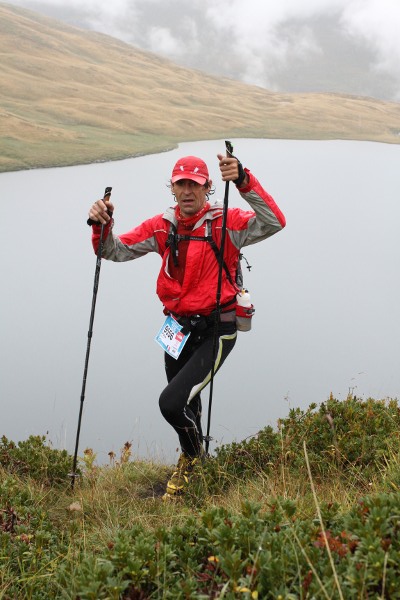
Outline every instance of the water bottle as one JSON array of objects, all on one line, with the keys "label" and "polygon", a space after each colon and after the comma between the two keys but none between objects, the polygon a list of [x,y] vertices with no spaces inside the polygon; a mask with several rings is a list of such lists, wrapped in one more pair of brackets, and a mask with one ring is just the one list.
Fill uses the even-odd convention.
[{"label": "water bottle", "polygon": [[252,305],[250,295],[247,289],[242,289],[236,296],[237,301],[236,306],[236,323],[238,331],[249,331],[251,328],[252,317],[255,311],[253,304]]}]

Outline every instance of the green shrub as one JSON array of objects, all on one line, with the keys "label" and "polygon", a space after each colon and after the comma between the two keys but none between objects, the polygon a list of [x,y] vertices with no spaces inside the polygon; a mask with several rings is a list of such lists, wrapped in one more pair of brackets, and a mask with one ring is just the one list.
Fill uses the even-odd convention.
[{"label": "green shrub", "polygon": [[[184,501],[168,505],[131,491],[142,489],[137,484],[141,476],[154,487],[157,479],[135,463],[114,469],[107,467],[107,478],[83,478],[79,487],[80,503],[58,484],[67,482],[72,458],[45,445],[45,437],[33,437],[16,445],[3,437],[0,446],[0,596],[6,600],[60,598],[66,600],[149,600],[153,598],[180,600],[226,599],[269,600],[319,599],[400,598],[397,588],[400,580],[400,473],[398,447],[400,420],[397,401],[360,400],[350,396],[343,403],[331,398],[319,407],[312,405],[306,410],[292,410],[287,418],[280,421],[277,431],[268,426],[249,440],[224,446],[205,465]],[[313,475],[327,486],[338,478],[358,475],[353,504],[350,509],[335,503],[321,503],[322,527],[312,504],[305,511],[300,502],[279,498],[264,499],[262,504],[243,502],[240,510],[210,506],[221,492],[234,482],[245,499],[248,479],[261,472],[278,481],[282,471],[295,474],[309,488],[303,450],[304,440]],[[369,478],[394,492],[366,496],[359,501],[360,493]],[[229,496],[225,496],[224,503],[229,505]]]},{"label": "green shrub", "polygon": [[[42,500],[35,488],[31,488],[13,476],[8,475],[0,483],[0,590],[7,583],[8,594],[3,598],[12,599],[32,598],[36,600],[55,597],[53,575],[58,565],[69,552],[68,532],[60,531],[52,521],[48,512],[42,505]],[[49,492],[44,490],[43,494],[47,496]]]},{"label": "green shrub", "polygon": [[211,491],[226,487],[233,481],[259,473],[268,474],[284,466],[294,472],[305,472],[303,442],[306,442],[311,468],[314,476],[323,477],[329,476],[333,470],[345,476],[350,471],[367,481],[382,468],[393,453],[398,454],[400,431],[400,410],[396,400],[364,400],[350,396],[344,401],[338,401],[331,396],[328,401],[318,406],[312,403],[307,410],[291,409],[287,418],[280,420],[276,432],[269,426],[263,429],[251,438],[239,443],[228,444],[217,449],[215,458],[207,462],[206,471],[209,475],[208,486]]},{"label": "green shrub", "polygon": [[199,599],[223,597],[228,598],[253,598],[266,599],[338,597],[337,582],[345,599],[385,597],[397,599],[400,595],[397,591],[400,574],[400,519],[399,515],[400,495],[383,495],[367,497],[345,516],[339,516],[331,507],[323,506],[322,513],[329,516],[329,528],[325,529],[326,539],[316,520],[299,518],[294,503],[277,499],[263,510],[260,506],[244,502],[240,515],[232,515],[227,509],[215,508],[202,512],[198,519],[190,518],[184,527],[162,528],[151,535],[138,526],[130,531],[120,533],[114,543],[109,543],[101,558],[93,556],[84,560],[77,578],[77,594],[80,600],[108,598],[132,598]]},{"label": "green shrub", "polygon": [[18,442],[17,444],[3,436],[0,440],[0,466],[9,473],[17,475],[21,477],[27,476],[46,485],[50,485],[67,482],[69,473],[72,465],[72,459],[66,450],[56,450],[47,445],[45,436],[30,436],[27,440]]}]

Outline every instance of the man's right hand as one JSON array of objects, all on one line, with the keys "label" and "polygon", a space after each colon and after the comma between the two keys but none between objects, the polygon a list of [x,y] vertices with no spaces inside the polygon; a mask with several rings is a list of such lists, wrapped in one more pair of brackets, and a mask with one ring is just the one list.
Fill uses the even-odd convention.
[{"label": "man's right hand", "polygon": [[107,224],[110,220],[114,210],[114,206],[110,200],[106,199],[100,199],[95,202],[90,209],[89,214],[89,219],[96,222],[100,224]]}]

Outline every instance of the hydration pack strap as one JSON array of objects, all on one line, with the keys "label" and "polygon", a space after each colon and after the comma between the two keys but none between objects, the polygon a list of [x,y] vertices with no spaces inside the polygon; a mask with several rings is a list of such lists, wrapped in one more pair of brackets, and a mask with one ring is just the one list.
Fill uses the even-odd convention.
[{"label": "hydration pack strap", "polygon": [[[205,236],[181,235],[177,233],[175,225],[171,222],[166,247],[170,247],[173,260],[175,266],[178,266],[178,245],[179,241],[197,241],[209,243],[215,254],[218,263],[220,259],[220,250],[212,236],[211,220],[206,220],[206,231],[207,235]],[[228,268],[224,260],[223,261],[223,265],[228,281],[235,286]]]}]

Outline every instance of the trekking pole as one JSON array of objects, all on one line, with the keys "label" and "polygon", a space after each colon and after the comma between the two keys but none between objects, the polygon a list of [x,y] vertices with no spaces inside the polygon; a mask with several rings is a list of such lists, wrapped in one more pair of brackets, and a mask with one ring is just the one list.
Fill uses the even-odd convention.
[{"label": "trekking pole", "polygon": [[[212,362],[209,399],[207,426],[207,433],[204,438],[206,455],[208,454],[209,444],[212,438],[210,436],[211,414],[213,394],[213,389],[215,369],[215,365],[217,353],[218,326],[221,307],[220,304],[221,297],[222,277],[226,231],[226,225],[228,205],[229,189],[229,181],[226,181],[225,188],[221,234],[221,244],[219,252],[218,273],[218,277],[216,299],[216,310],[213,341]],[[231,157],[233,153],[233,147],[230,141],[225,141],[226,151],[227,156]]]},{"label": "trekking pole", "polygon": [[[86,354],[80,401],[80,405],[76,438],[72,471],[69,475],[71,478],[71,488],[74,489],[75,478],[79,476],[76,471],[79,440],[85,395],[86,383],[89,361],[91,342],[93,334],[93,327],[99,280],[104,240],[103,239],[105,225],[102,223],[101,228],[99,244],[97,253],[95,273],[91,311],[89,325]],[[108,199],[111,195],[112,187],[106,187],[103,199]],[[92,221],[89,218],[88,223],[92,225]]]}]

